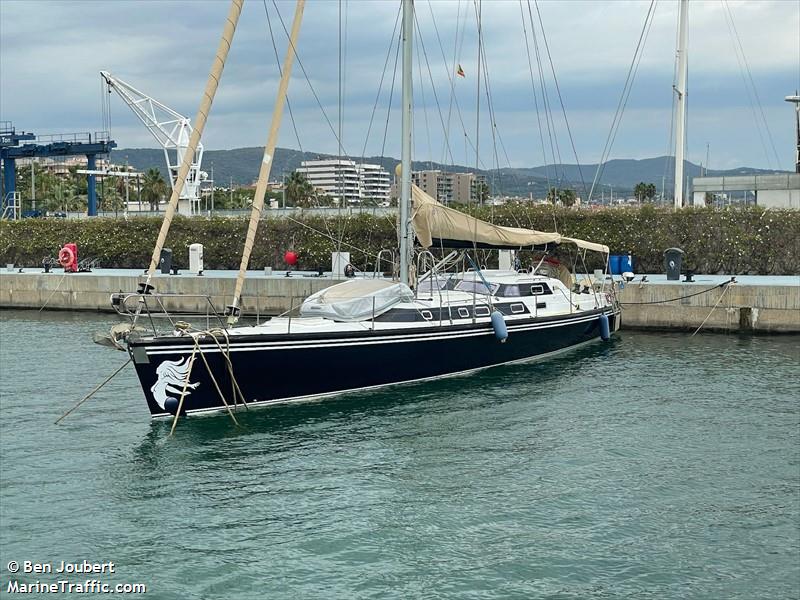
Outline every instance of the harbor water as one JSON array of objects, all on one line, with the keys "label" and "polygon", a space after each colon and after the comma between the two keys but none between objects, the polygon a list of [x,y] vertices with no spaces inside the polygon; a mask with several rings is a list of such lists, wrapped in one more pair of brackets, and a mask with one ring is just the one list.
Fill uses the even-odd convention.
[{"label": "harbor water", "polygon": [[[226,415],[181,421],[171,438],[167,422],[151,422],[134,371],[129,367],[59,426],[56,418],[124,362],[125,354],[92,344],[91,335],[115,322],[109,315],[2,310],[0,329],[0,586],[5,597],[10,582],[101,581],[147,584],[146,598],[171,599],[237,598],[628,598],[767,599],[800,597],[800,346],[798,337],[622,332],[612,342],[594,344],[539,363],[496,368],[475,375],[348,395],[322,402],[242,412],[238,428]],[[115,573],[61,575],[8,572],[8,562],[58,564],[114,561]]]}]

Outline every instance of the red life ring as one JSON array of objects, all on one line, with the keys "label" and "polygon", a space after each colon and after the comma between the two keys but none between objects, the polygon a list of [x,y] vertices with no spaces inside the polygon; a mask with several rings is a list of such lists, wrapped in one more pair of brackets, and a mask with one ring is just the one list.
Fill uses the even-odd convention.
[{"label": "red life ring", "polygon": [[59,253],[58,257],[58,261],[61,266],[65,268],[69,266],[74,262],[75,256],[73,252],[70,248],[66,247],[62,247]]}]

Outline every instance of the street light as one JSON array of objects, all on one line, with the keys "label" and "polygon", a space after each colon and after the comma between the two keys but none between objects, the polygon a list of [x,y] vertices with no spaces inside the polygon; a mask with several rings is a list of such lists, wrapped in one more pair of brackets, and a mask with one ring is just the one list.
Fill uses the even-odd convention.
[{"label": "street light", "polygon": [[613,184],[601,184],[605,186],[610,187],[610,200],[609,205],[613,205]]}]

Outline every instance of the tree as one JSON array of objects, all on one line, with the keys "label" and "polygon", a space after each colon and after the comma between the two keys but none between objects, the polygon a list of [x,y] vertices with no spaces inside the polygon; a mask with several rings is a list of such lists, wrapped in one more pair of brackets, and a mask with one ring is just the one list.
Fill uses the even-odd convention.
[{"label": "tree", "polygon": [[488,184],[484,181],[476,181],[475,186],[475,195],[476,199],[479,204],[484,204],[488,200],[490,191]]},{"label": "tree", "polygon": [[117,213],[124,208],[124,183],[120,177],[108,176],[103,179],[101,204],[103,211],[113,211]]},{"label": "tree", "polygon": [[560,204],[566,207],[570,207],[574,205],[577,199],[576,193],[573,189],[565,188],[559,188],[551,187],[547,194],[547,200],[554,204]]},{"label": "tree", "polygon": [[158,169],[154,168],[149,168],[142,178],[141,191],[142,198],[150,205],[150,211],[159,211],[159,202],[164,199],[169,190],[169,187]]},{"label": "tree", "polygon": [[286,193],[286,197],[287,203],[304,208],[309,207],[314,194],[314,189],[304,174],[294,170],[285,181]]},{"label": "tree", "polygon": [[638,201],[641,202],[645,201],[650,203],[655,197],[657,192],[655,184],[650,183],[638,182],[634,188],[634,194]]}]

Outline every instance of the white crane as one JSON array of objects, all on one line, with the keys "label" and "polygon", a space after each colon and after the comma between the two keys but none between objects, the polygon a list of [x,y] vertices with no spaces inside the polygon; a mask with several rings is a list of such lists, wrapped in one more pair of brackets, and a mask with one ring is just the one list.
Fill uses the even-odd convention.
[{"label": "white crane", "polygon": [[[188,146],[189,139],[193,129],[189,118],[182,115],[127,83],[113,76],[108,71],[100,71],[101,76],[105,82],[110,93],[111,89],[115,90],[156,139],[163,149],[170,179],[170,184],[174,187],[177,174]],[[180,197],[178,213],[188,215],[199,212],[199,190],[201,182],[207,178],[207,173],[201,170],[203,151],[203,143],[199,143]]]}]

